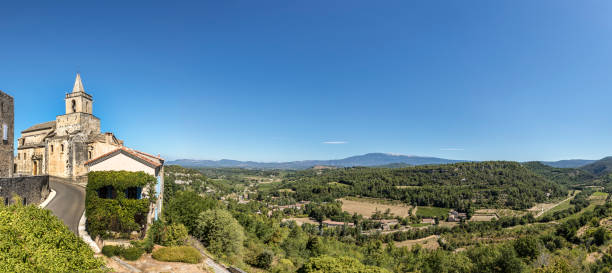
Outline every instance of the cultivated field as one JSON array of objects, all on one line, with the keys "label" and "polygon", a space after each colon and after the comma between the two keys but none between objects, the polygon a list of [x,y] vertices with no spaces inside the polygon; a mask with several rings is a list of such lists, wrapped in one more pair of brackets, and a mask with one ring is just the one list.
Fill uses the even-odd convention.
[{"label": "cultivated field", "polygon": [[432,207],[422,206],[418,206],[417,208],[416,215],[425,218],[432,218],[436,217],[440,218],[448,216],[450,209],[446,208]]},{"label": "cultivated field", "polygon": [[342,202],[342,210],[351,213],[351,214],[356,213],[362,215],[367,218],[371,217],[377,210],[384,213],[388,208],[394,216],[406,217],[410,216],[410,212],[411,206],[398,202],[391,201],[387,200],[370,198],[358,198],[353,197],[349,198],[343,198],[338,200]]},{"label": "cultivated field", "polygon": [[490,221],[494,219],[497,219],[497,216],[492,214],[474,214],[470,219],[469,221],[474,222],[485,222]]},{"label": "cultivated field", "polygon": [[516,210],[508,209],[479,209],[475,211],[474,215],[496,215],[499,217],[519,217],[524,215],[528,213],[525,211]]},{"label": "cultivated field", "polygon": [[422,246],[423,248],[433,250],[434,250],[440,247],[439,246],[438,240],[439,236],[437,235],[432,235],[421,239],[413,240],[408,240],[399,242],[395,242],[394,245],[397,247],[405,247],[412,248],[413,246],[418,244]]}]

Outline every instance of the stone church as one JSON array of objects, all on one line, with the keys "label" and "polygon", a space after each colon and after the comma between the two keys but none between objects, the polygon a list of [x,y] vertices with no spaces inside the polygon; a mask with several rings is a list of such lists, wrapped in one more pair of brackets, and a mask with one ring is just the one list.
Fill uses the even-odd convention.
[{"label": "stone church", "polygon": [[100,126],[100,119],[93,115],[93,97],[85,91],[80,75],[77,74],[73,89],[65,97],[65,114],[57,116],[55,120],[34,125],[21,132],[21,136],[18,140],[17,155],[15,159],[15,175],[48,175],[72,179],[79,182],[85,181],[88,169],[85,163],[90,160],[115,150],[123,145],[123,141],[116,138],[113,133],[106,132],[102,134]]}]

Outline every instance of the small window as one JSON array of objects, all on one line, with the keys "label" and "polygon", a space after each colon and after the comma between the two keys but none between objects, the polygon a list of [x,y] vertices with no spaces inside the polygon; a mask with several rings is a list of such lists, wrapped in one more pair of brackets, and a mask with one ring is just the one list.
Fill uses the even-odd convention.
[{"label": "small window", "polygon": [[13,173],[17,173],[17,164],[14,164],[14,169]]},{"label": "small window", "polygon": [[27,203],[25,196],[22,200],[22,204],[24,205],[28,204]]},{"label": "small window", "polygon": [[129,188],[125,190],[125,192],[126,198],[131,199],[141,199],[141,188],[139,187],[129,187]]},{"label": "small window", "polygon": [[92,159],[92,153],[90,150],[88,153],[88,159]]},{"label": "small window", "polygon": [[64,152],[64,144],[61,144],[61,152]]},{"label": "small window", "polygon": [[102,187],[97,190],[99,199],[100,198],[107,199],[113,199],[117,196],[116,195],[114,188],[111,186],[106,186]]},{"label": "small window", "polygon": [[72,112],[75,113],[76,111],[76,101],[74,100],[72,100]]},{"label": "small window", "polygon": [[54,147],[52,144],[50,147],[51,153],[55,152],[54,151]]},{"label": "small window", "polygon": [[2,129],[3,127],[3,141],[6,141],[4,142],[8,141],[8,128],[7,124],[3,124]]},{"label": "small window", "polygon": [[85,112],[89,112],[89,102],[86,102],[85,104],[86,108],[85,106]]}]

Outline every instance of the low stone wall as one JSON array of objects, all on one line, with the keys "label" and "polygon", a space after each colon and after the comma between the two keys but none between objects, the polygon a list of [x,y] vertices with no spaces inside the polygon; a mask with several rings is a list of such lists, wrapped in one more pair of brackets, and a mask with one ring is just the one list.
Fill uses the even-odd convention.
[{"label": "low stone wall", "polygon": [[[15,194],[19,196],[24,200],[26,204],[39,204],[50,194],[49,180],[49,176],[20,176],[22,177],[0,178],[0,197],[4,200],[9,200],[9,204],[13,202],[13,195]],[[4,201],[6,205],[6,201]]]}]

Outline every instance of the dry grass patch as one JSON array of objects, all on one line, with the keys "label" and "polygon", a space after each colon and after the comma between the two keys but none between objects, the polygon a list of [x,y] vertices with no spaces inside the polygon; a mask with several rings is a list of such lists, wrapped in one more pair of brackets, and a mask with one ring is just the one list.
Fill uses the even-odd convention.
[{"label": "dry grass patch", "polygon": [[314,225],[316,225],[320,224],[316,221],[307,217],[297,218],[298,217],[294,217],[292,218],[284,219],[283,222],[291,221],[295,221],[298,226],[302,226],[305,222],[306,223]]},{"label": "dry grass patch", "polygon": [[487,222],[497,218],[497,216],[493,214],[474,214],[469,221],[474,222]]},{"label": "dry grass patch", "polygon": [[395,216],[406,217],[410,216],[410,212],[411,206],[404,204],[400,202],[395,202],[387,200],[378,199],[362,198],[343,198],[338,200],[342,202],[342,210],[351,213],[351,214],[356,213],[362,215],[366,218],[371,217],[377,210],[383,213],[388,209]]}]

